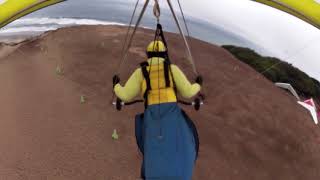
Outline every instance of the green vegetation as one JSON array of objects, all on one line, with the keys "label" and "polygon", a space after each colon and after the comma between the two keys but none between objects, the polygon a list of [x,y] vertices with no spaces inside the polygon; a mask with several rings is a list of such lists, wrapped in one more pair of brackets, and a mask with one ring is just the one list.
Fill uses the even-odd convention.
[{"label": "green vegetation", "polygon": [[250,49],[246,48],[238,47],[228,45],[222,46],[222,47],[232,53],[236,58],[249,65],[257,71],[263,74],[267,78],[273,82],[277,82],[290,83],[296,90],[300,96],[308,98],[313,97],[316,99],[320,99],[320,83],[315,79],[308,76],[308,75],[297,68],[286,62],[284,62],[279,59],[271,57],[264,57],[258,54],[254,51]]}]

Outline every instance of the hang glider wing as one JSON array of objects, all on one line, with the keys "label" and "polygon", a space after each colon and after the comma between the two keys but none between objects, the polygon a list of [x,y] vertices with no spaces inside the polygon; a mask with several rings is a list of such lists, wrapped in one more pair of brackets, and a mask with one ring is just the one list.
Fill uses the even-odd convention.
[{"label": "hang glider wing", "polygon": [[0,0],[0,28],[1,28],[14,21],[26,15],[38,10],[61,2],[66,0]]},{"label": "hang glider wing", "polygon": [[296,97],[299,102],[300,100],[300,98],[295,90],[292,86],[291,84],[285,83],[275,83],[276,86],[287,90],[291,92],[293,95],[294,96]]},{"label": "hang glider wing", "polygon": [[280,10],[288,13],[311,24],[319,29],[320,29],[320,0],[252,0],[267,5]]},{"label": "hang glider wing", "polygon": [[311,100],[307,100],[303,102],[299,101],[298,102],[298,103],[309,111],[316,125],[317,123],[318,125],[318,119],[317,112],[313,99],[309,99]]}]

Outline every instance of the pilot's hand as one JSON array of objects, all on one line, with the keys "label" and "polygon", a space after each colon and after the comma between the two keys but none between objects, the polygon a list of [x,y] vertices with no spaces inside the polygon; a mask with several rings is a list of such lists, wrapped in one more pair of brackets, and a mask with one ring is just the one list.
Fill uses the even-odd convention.
[{"label": "pilot's hand", "polygon": [[119,83],[120,81],[120,79],[118,75],[114,75],[112,80],[113,82],[113,87],[114,89],[115,85]]},{"label": "pilot's hand", "polygon": [[201,75],[198,75],[196,78],[195,82],[199,84],[201,87],[203,83],[203,79]]}]

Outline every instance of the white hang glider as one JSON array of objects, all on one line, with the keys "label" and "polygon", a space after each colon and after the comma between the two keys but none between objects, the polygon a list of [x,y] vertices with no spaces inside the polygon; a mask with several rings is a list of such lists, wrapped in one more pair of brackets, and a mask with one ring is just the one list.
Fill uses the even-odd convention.
[{"label": "white hang glider", "polygon": [[292,86],[291,84],[285,83],[275,83],[276,86],[287,90],[291,92],[293,95],[294,96],[296,97],[299,102],[300,100],[300,98],[295,90]]},{"label": "white hang glider", "polygon": [[298,101],[299,104],[308,110],[309,110],[310,113],[316,125],[317,123],[318,125],[318,119],[316,106],[313,99],[312,98],[310,99],[303,101],[305,102]]},{"label": "white hang glider", "polygon": [[313,99],[312,98],[304,101],[301,101],[301,100],[299,96],[295,90],[292,86],[291,84],[285,83],[275,83],[275,84],[277,87],[285,89],[292,93],[292,95],[296,97],[298,104],[299,104],[305,108],[310,112],[312,118],[316,125],[317,123],[318,125],[318,120],[317,109]]}]

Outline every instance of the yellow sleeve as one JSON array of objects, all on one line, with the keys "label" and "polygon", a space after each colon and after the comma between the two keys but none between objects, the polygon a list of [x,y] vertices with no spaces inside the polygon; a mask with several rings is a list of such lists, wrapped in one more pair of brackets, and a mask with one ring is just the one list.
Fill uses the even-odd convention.
[{"label": "yellow sleeve", "polygon": [[120,84],[115,85],[114,90],[115,93],[118,98],[125,102],[129,102],[139,95],[139,94],[141,90],[141,85],[143,80],[143,76],[141,70],[141,68],[138,68],[130,77],[126,83],[125,86],[121,86]]},{"label": "yellow sleeve", "polygon": [[180,68],[175,65],[171,65],[171,68],[174,79],[178,92],[182,97],[187,98],[191,98],[197,94],[200,91],[201,87],[198,83],[191,84],[185,75],[180,69]]}]

